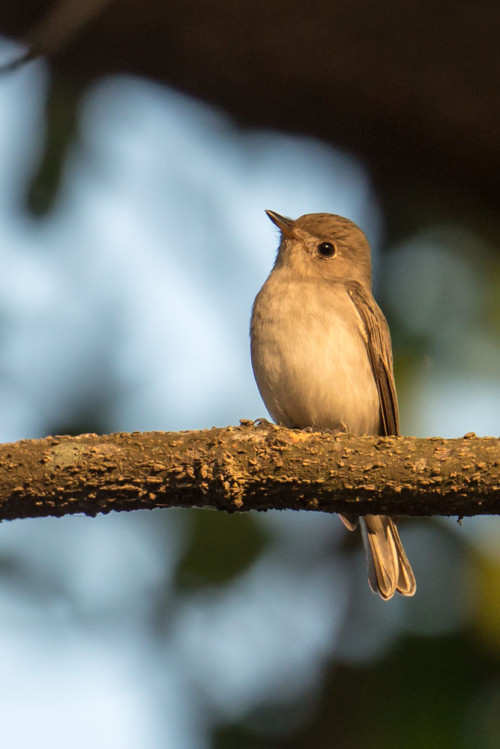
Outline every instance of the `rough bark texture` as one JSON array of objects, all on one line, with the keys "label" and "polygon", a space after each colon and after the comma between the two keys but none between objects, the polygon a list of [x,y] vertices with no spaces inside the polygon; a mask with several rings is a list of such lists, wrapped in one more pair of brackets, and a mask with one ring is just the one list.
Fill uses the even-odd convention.
[{"label": "rough bark texture", "polygon": [[500,440],[492,437],[478,438],[471,434],[461,439],[374,438],[290,430],[266,423],[242,422],[242,426],[176,433],[141,433],[102,435],[59,436],[0,445],[0,519],[83,513],[88,515],[127,510],[168,507],[209,507],[230,512],[275,509],[315,510],[355,514],[382,513],[397,515],[453,515],[500,514]]}]

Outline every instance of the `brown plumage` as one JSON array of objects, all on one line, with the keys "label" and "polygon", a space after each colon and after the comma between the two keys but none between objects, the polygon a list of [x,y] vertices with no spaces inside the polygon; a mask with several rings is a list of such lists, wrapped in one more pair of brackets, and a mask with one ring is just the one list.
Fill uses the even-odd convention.
[{"label": "brown plumage", "polygon": [[[370,247],[363,232],[350,220],[331,214],[307,214],[294,221],[268,210],[268,215],[281,231],[279,251],[273,270],[256,298],[252,312],[251,339],[252,364],[259,390],[272,417],[277,423],[293,428],[336,429],[356,434],[399,435],[398,407],[394,379],[390,335],[386,321],[372,295]],[[400,540],[395,521],[390,517],[369,515],[359,519],[367,555],[370,587],[384,599],[390,599],[396,591],[406,596],[414,595],[416,588],[414,576]],[[340,516],[350,531],[357,527],[357,518]]]}]

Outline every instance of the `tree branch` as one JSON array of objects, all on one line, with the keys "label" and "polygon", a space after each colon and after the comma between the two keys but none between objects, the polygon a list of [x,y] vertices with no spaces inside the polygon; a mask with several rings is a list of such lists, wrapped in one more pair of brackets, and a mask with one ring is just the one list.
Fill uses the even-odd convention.
[{"label": "tree branch", "polygon": [[315,510],[353,514],[432,515],[457,515],[500,514],[500,440],[492,437],[478,438],[472,433],[460,439],[389,437],[368,437],[290,430],[262,422],[242,422],[242,426],[176,433],[157,432],[103,435],[59,436],[0,445],[0,519],[84,513],[93,516],[97,513],[163,507],[209,507],[230,512],[275,509]]}]

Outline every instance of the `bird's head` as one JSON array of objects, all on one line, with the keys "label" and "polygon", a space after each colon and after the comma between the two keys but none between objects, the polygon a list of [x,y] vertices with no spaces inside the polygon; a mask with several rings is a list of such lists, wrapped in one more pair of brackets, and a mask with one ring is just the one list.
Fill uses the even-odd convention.
[{"label": "bird's head", "polygon": [[271,210],[265,211],[271,221],[280,229],[281,239],[275,268],[285,267],[304,278],[337,281],[357,281],[371,289],[371,258],[370,247],[365,235],[357,225],[350,220],[334,214],[322,213],[305,214],[294,221]]}]

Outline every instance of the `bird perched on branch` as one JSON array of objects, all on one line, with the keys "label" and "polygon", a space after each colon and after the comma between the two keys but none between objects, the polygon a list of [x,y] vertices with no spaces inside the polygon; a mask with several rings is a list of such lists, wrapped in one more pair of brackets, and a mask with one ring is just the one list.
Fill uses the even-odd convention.
[{"label": "bird perched on branch", "polygon": [[[307,214],[293,221],[272,211],[265,212],[282,234],[274,268],[254,301],[251,323],[251,350],[253,370],[260,393],[271,416],[277,423],[290,428],[326,429],[362,435],[399,435],[398,408],[394,379],[390,335],[386,320],[373,297],[370,247],[364,234],[351,220],[327,213]],[[388,516],[366,515],[359,519],[368,561],[368,575],[371,588],[384,599],[390,599],[396,591],[405,596],[412,596],[416,589],[415,579],[400,539],[395,521]],[[352,531],[358,526],[358,518],[340,515],[342,521]]]}]

